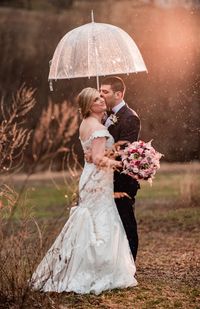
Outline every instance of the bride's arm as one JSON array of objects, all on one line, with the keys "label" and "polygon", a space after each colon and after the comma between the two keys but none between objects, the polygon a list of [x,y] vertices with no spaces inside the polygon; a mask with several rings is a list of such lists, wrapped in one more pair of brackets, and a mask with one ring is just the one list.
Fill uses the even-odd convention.
[{"label": "bride's arm", "polygon": [[100,137],[93,139],[92,143],[91,152],[92,162],[96,165],[100,167],[106,167],[117,168],[121,167],[121,163],[122,162],[107,158],[105,155],[105,151],[106,139],[105,137]]}]

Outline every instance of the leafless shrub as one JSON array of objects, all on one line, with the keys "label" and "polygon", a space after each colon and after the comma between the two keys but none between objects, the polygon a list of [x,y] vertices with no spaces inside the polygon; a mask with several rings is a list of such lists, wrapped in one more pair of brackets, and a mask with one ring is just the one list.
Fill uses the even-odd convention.
[{"label": "leafless shrub", "polygon": [[5,103],[3,98],[1,99],[0,106],[3,119],[0,126],[0,173],[4,173],[14,169],[22,164],[24,153],[30,139],[31,131],[23,126],[26,116],[29,112],[34,106],[36,102],[34,96],[35,90],[26,87],[23,84],[14,97],[9,107]]},{"label": "leafless shrub", "polygon": [[32,148],[33,157],[35,162],[40,165],[43,164],[46,168],[51,161],[57,157],[59,153],[65,154],[70,151],[67,145],[70,141],[72,136],[76,133],[78,126],[78,115],[76,109],[70,105],[66,100],[60,104],[54,104],[50,99],[47,109],[43,111],[39,121],[39,123],[34,133]]},{"label": "leafless shrub", "polygon": [[[59,105],[54,105],[50,100],[47,110],[43,111],[37,128],[31,137],[32,132],[25,127],[25,121],[29,113],[35,104],[34,94],[34,90],[27,88],[23,85],[18,92],[9,108],[5,108],[4,100],[1,101],[2,116],[3,118],[0,127],[0,175],[10,175],[21,166],[24,156],[24,151],[33,136],[32,144],[34,163],[29,174],[21,187],[17,190],[1,178],[0,193],[0,303],[6,308],[59,308],[59,300],[57,295],[52,296],[48,294],[43,294],[31,291],[29,285],[29,280],[36,265],[47,249],[47,245],[51,242],[60,229],[60,224],[54,220],[48,224],[52,233],[45,233],[35,219],[32,214],[31,202],[29,200],[29,190],[26,188],[28,177],[37,170],[38,165],[51,167],[58,154],[63,154],[63,168],[69,163],[69,170],[68,177],[64,176],[64,181],[67,185],[71,184],[71,189],[74,193],[75,183],[78,176],[76,170],[79,164],[75,155],[72,166],[69,162],[69,149],[67,145],[70,141],[72,135],[76,132],[78,116],[75,109],[65,102]],[[67,205],[70,206],[75,195],[71,194],[67,200]]]}]

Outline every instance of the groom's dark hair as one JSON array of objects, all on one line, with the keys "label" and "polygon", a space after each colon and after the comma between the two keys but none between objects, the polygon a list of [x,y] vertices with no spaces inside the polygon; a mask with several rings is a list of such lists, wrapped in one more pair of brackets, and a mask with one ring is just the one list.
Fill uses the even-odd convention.
[{"label": "groom's dark hair", "polygon": [[126,87],[123,80],[119,77],[115,76],[110,76],[112,77],[108,77],[104,78],[101,82],[101,85],[110,85],[113,91],[115,92],[119,91],[123,93],[123,95],[126,89]]}]

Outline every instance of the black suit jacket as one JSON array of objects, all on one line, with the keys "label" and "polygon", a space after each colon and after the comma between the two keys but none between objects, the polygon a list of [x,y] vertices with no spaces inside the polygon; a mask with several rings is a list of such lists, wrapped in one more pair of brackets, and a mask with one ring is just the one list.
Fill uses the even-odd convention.
[{"label": "black suit jacket", "polygon": [[[117,123],[113,124],[108,127],[108,129],[110,133],[113,137],[116,143],[117,142],[123,140],[125,140],[131,142],[137,141],[139,136],[140,130],[140,120],[138,116],[135,111],[130,108],[126,105],[125,105],[116,113],[117,119]],[[134,198],[136,194],[139,187],[140,187],[138,181],[127,175],[115,171],[114,176],[114,191],[117,192],[126,192],[134,201]]]}]

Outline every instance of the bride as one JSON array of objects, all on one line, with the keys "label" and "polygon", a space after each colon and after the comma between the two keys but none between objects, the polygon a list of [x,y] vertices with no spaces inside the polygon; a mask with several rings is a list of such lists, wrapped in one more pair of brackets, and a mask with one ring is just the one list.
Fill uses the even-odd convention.
[{"label": "bride", "polygon": [[78,96],[78,102],[83,119],[80,128],[80,140],[84,151],[90,151],[92,155],[92,163],[86,162],[79,183],[79,194],[80,198],[78,207],[73,207],[68,220],[52,246],[48,251],[34,273],[31,279],[31,285],[34,290],[62,292],[91,293],[100,294],[102,291],[117,288],[124,288],[137,285],[137,281],[134,277],[136,271],[135,266],[124,229],[115,204],[113,194],[113,168],[120,167],[120,162],[110,159],[105,156],[105,150],[111,148],[114,142],[106,127],[101,124],[106,108],[105,100],[101,98],[99,93],[96,89],[90,88],[84,88]]}]

